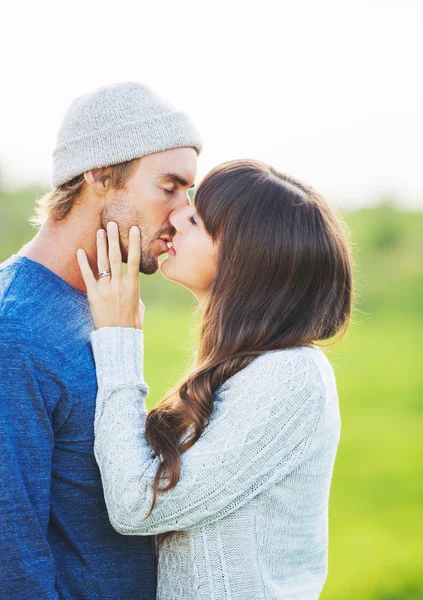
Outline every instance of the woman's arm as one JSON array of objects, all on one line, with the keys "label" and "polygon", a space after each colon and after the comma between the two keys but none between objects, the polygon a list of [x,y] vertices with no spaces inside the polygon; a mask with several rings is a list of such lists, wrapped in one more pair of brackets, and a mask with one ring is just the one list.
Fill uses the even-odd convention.
[{"label": "woman's arm", "polygon": [[185,530],[218,520],[234,511],[273,483],[292,471],[305,458],[324,404],[324,390],[319,373],[308,350],[300,349],[270,353],[255,360],[251,365],[228,380],[216,401],[210,422],[197,443],[182,455],[181,478],[175,488],[158,496],[152,514],[146,519],[152,500],[152,485],[159,464],[144,436],[146,415],[145,400],[147,389],[142,376],[142,331],[128,328],[103,328],[91,334],[99,387],[97,399],[95,429],[95,454],[101,473],[110,522],[119,533],[145,535],[177,530]]}]

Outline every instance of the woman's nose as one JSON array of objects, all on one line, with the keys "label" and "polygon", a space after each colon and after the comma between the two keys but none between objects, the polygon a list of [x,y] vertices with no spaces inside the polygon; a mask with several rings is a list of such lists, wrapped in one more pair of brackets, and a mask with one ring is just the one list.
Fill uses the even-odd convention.
[{"label": "woman's nose", "polygon": [[185,212],[187,207],[183,207],[179,208],[172,211],[169,216],[169,221],[176,231],[180,230],[181,221],[181,217],[184,212]]}]

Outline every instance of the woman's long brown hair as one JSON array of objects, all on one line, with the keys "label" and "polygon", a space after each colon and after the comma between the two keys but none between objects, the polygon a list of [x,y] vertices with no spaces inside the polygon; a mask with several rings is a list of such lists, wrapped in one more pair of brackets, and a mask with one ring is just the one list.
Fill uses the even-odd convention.
[{"label": "woman's long brown hair", "polygon": [[[212,239],[219,242],[217,271],[202,320],[199,347],[195,364],[179,386],[159,403],[148,415],[146,425],[147,440],[161,461],[154,482],[154,494],[150,515],[158,495],[177,486],[181,470],[181,455],[196,443],[208,424],[213,407],[213,395],[227,379],[253,361],[255,357],[270,351],[311,345],[344,333],[350,321],[353,301],[352,258],[348,236],[341,217],[313,189],[261,162],[250,160],[239,160],[225,163],[212,170],[202,182],[195,196],[196,209]],[[160,535],[160,544],[172,532]]]}]

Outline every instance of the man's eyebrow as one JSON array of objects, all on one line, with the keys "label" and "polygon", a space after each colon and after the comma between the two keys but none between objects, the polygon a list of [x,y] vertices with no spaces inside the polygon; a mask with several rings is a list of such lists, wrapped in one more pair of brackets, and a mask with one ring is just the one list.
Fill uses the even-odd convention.
[{"label": "man's eyebrow", "polygon": [[[167,182],[172,182],[177,183],[184,187],[188,186],[188,181],[177,173],[168,173],[164,174],[159,177],[159,181],[162,183]],[[194,183],[190,188],[196,187]]]}]

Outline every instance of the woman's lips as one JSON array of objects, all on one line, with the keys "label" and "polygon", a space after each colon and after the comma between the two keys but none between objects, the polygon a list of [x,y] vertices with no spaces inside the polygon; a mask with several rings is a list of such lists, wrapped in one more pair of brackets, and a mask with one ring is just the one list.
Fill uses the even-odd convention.
[{"label": "woman's lips", "polygon": [[172,256],[176,256],[176,252],[174,247],[172,246],[168,248],[168,254]]}]

